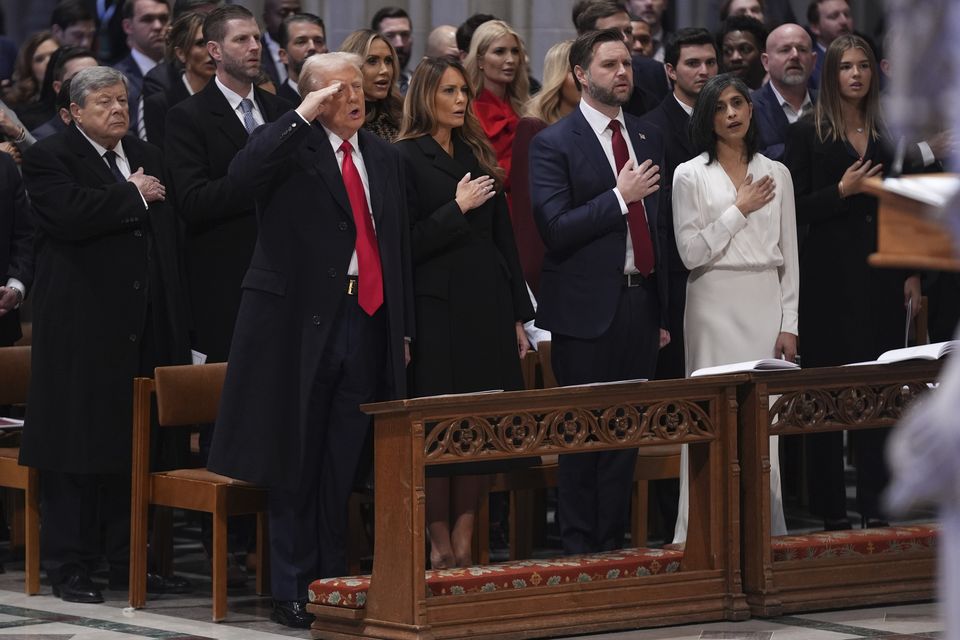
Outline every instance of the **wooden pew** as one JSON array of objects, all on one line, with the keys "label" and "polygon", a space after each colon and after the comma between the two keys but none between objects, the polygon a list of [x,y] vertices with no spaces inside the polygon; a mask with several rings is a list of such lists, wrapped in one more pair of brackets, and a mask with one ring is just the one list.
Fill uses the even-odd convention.
[{"label": "wooden pew", "polygon": [[[740,575],[739,465],[736,442],[736,385],[747,379],[744,375],[694,380],[612,384],[505,393],[433,397],[364,406],[375,417],[376,543],[372,576],[319,581],[311,585],[309,610],[317,616],[313,629],[314,637],[417,639],[450,638],[534,638],[702,621],[744,619],[747,615]],[[425,572],[425,517],[424,466],[683,443],[691,445],[690,541],[684,552],[651,550],[679,560],[675,571],[639,571],[635,574],[606,573],[594,579],[500,582],[473,589],[458,589],[445,582],[448,574],[495,575],[505,565],[491,565],[465,570]],[[576,557],[556,561],[578,562]]]},{"label": "wooden pew", "polygon": [[929,526],[852,530],[804,536],[770,537],[769,435],[789,437],[820,432],[893,427],[910,401],[924,392],[939,372],[940,362],[912,362],[886,365],[805,369],[801,371],[750,374],[750,382],[739,388],[740,420],[740,454],[743,482],[742,520],[744,587],[752,615],[766,617],[806,611],[892,603],[932,598],[935,592],[935,528]]}]

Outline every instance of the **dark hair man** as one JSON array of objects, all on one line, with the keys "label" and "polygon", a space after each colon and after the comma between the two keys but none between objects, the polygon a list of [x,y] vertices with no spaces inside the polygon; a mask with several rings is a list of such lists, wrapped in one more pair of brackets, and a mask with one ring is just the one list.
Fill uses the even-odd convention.
[{"label": "dark hair man", "polygon": [[[611,30],[585,32],[574,41],[569,57],[575,80],[583,90],[579,107],[534,138],[530,150],[531,202],[535,220],[546,247],[539,293],[538,326],[553,332],[553,369],[561,385],[653,377],[658,350],[668,342],[665,304],[668,274],[658,230],[660,173],[664,147],[658,131],[623,112],[632,90],[631,56],[621,31]],[[562,542],[566,553],[585,553],[619,548],[623,544],[636,449],[560,456],[559,481]]]},{"label": "dark hair man", "polygon": [[278,89],[277,94],[293,105],[299,104],[301,97],[297,85],[302,67],[307,58],[318,53],[328,52],[324,21],[313,14],[301,13],[291,15],[284,19],[279,31],[280,59],[287,72],[287,80]]},{"label": "dark hair man", "polygon": [[405,94],[408,86],[411,73],[407,68],[412,54],[413,39],[412,34],[412,22],[407,12],[399,7],[388,6],[382,8],[375,13],[371,21],[371,28],[385,37],[393,46],[397,53],[400,70],[398,81],[401,93]]}]

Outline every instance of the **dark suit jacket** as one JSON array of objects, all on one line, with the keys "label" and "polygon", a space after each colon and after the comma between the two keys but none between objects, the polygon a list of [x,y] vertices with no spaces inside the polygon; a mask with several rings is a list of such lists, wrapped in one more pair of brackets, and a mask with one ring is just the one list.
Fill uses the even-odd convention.
[{"label": "dark suit jacket", "polygon": [[[9,154],[0,153],[0,286],[5,286],[9,278],[15,278],[23,283],[29,293],[32,285],[34,266],[33,232],[29,205],[17,165]],[[13,310],[0,317],[0,346],[9,346],[21,338],[20,318],[18,310]]]},{"label": "dark suit jacket", "polygon": [[41,140],[64,130],[66,126],[58,113],[50,119],[32,131],[31,133],[37,141]]},{"label": "dark suit jacket", "polygon": [[295,106],[298,106],[302,100],[301,96],[285,81],[277,87],[277,96],[285,100]]},{"label": "dark suit jacket", "polygon": [[[603,335],[612,322],[621,293],[626,247],[627,223],[615,194],[616,178],[598,140],[578,107],[570,114],[537,135],[533,140],[530,159],[531,195],[534,217],[547,250],[544,260],[537,317],[539,327],[571,337],[590,339]],[[661,306],[661,326],[666,327],[668,273],[658,223],[662,190],[643,199],[656,255],[657,280]],[[626,128],[639,162],[649,159],[662,166],[664,150],[662,138],[656,128],[641,124],[635,117],[625,114]]]},{"label": "dark suit jacket", "polygon": [[[772,160],[782,161],[789,123],[786,116],[773,91],[771,84],[769,82],[751,94],[754,107],[753,116],[758,128],[760,152]],[[816,91],[810,90],[811,101],[816,102]]]},{"label": "dark suit jacket", "polygon": [[[247,140],[247,132],[212,78],[203,90],[177,104],[168,112],[164,142],[168,197],[175,204],[177,213],[185,224],[184,253],[190,304],[192,310],[195,348],[209,356],[210,361],[226,361],[240,299],[240,285],[249,264],[256,238],[256,225],[253,202],[227,176],[228,165]],[[266,121],[273,121],[289,109],[289,104],[272,95],[256,88],[255,98]]]},{"label": "dark suit jacket", "polygon": [[663,64],[653,59],[638,55],[632,55],[632,62],[634,89],[629,102],[622,108],[625,112],[638,117],[656,107],[670,91],[670,87]]},{"label": "dark suit jacket", "polygon": [[128,105],[130,120],[130,132],[137,136],[137,125],[139,114],[139,103],[143,87],[143,74],[131,54],[129,54],[118,61],[113,67],[122,72],[127,79],[128,83]]},{"label": "dark suit jacket", "polygon": [[[130,182],[117,183],[104,161],[74,125],[34,145],[24,154],[23,171],[37,226],[35,279],[33,290],[32,376],[27,417],[21,448],[21,463],[43,469],[75,473],[120,473],[130,471],[132,380],[140,372],[141,358],[153,364],[186,364],[189,355],[178,268],[176,221],[167,202],[152,203],[147,209],[136,187]],[[128,134],[121,142],[132,167],[143,167],[148,175],[163,175],[160,151]],[[157,353],[142,354],[141,340],[150,311]]]},{"label": "dark suit jacket", "polygon": [[145,100],[155,93],[169,89],[174,85],[175,81],[179,81],[183,72],[180,66],[174,61],[159,63],[144,76],[143,83],[142,94]]},{"label": "dark suit jacket", "polygon": [[277,67],[269,48],[266,38],[266,32],[261,37],[261,69],[270,77],[274,84],[279,90],[280,82]]},{"label": "dark suit jacket", "polygon": [[[336,157],[323,128],[305,124],[297,113],[290,111],[275,122],[260,128],[231,164],[229,178],[245,198],[256,198],[259,229],[256,249],[243,282],[243,294],[208,467],[220,473],[273,487],[297,488],[304,466],[316,464],[316,452],[305,448],[307,432],[320,426],[307,423],[312,387],[332,327],[345,296],[346,273],[356,241],[354,220]],[[413,336],[409,249],[403,176],[398,150],[361,129],[358,142],[368,176],[370,199],[382,264],[385,306],[389,334],[384,399],[401,397],[405,394],[404,336]]]},{"label": "dark suit jacket", "polygon": [[164,90],[155,92],[144,98],[144,121],[147,139],[151,143],[163,149],[164,144],[166,119],[169,109],[191,96],[181,78],[178,78],[170,87]]}]

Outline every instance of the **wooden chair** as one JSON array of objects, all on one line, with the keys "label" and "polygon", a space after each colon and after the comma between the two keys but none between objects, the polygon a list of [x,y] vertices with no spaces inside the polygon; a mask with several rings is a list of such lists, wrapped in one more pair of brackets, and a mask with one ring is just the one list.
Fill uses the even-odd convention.
[{"label": "wooden chair", "polygon": [[268,555],[267,534],[267,490],[199,468],[154,472],[149,470],[152,399],[156,399],[156,421],[160,427],[183,427],[215,421],[226,370],[226,363],[162,367],[155,368],[155,378],[135,378],[134,385],[130,581],[129,602],[132,607],[144,607],[146,596],[148,507],[154,505],[211,513],[213,520],[212,587],[213,597],[213,621],[223,621],[227,612],[227,523],[230,516],[252,514],[257,516],[257,563],[256,592],[261,595],[269,591],[266,564]]},{"label": "wooden chair", "polygon": [[[22,505],[18,494],[13,527],[14,531],[20,530],[18,523],[22,521],[25,556],[25,594],[34,596],[39,590],[39,521],[38,470],[18,464],[19,447],[0,447],[0,487],[23,490]],[[0,347],[0,405],[26,405],[30,376],[31,347],[27,346]]]}]

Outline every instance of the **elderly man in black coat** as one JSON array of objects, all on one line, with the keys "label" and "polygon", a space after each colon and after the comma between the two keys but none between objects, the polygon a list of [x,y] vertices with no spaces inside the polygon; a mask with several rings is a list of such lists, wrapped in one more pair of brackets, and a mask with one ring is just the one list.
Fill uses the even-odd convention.
[{"label": "elderly man in black coat", "polygon": [[23,170],[37,226],[32,365],[32,378],[20,463],[41,469],[42,560],[56,595],[73,602],[102,602],[101,590],[89,579],[100,558],[101,532],[112,587],[124,587],[128,577],[132,391],[132,378],[151,373],[154,366],[187,362],[188,351],[178,275],[175,219],[165,200],[160,151],[128,134],[126,78],[117,70],[94,66],[78,73],[71,82],[72,126],[36,144],[24,155]]},{"label": "elderly man in black coat", "polygon": [[270,487],[271,587],[275,601],[272,619],[291,627],[307,627],[314,617],[305,610],[308,584],[314,579],[346,574],[346,507],[370,419],[359,410],[359,404],[402,396],[405,391],[405,338],[412,338],[412,292],[405,191],[399,152],[362,128],[365,114],[359,56],[332,52],[307,58],[300,81],[312,89],[298,108],[257,130],[230,165],[229,180],[257,203],[259,235],[245,280],[208,467],[215,472]]}]

